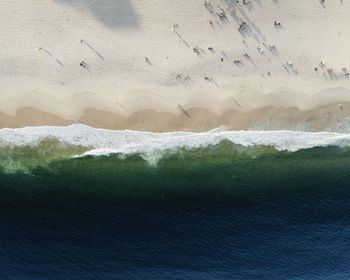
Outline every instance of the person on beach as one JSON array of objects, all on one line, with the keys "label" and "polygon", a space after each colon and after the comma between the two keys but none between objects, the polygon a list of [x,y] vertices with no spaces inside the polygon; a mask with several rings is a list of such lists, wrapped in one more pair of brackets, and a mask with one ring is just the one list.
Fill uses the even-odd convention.
[{"label": "person on beach", "polygon": [[198,46],[197,46],[193,48],[193,52],[197,54],[198,55],[200,55],[200,50]]},{"label": "person on beach", "polygon": [[242,33],[247,30],[247,23],[243,21],[240,25],[238,29],[240,33]]},{"label": "person on beach", "polygon": [[174,25],[173,23],[173,28],[172,26],[171,31],[175,31],[179,26],[176,22]]},{"label": "person on beach", "polygon": [[221,11],[220,13],[217,13],[218,16],[221,21],[225,21],[227,17],[225,11]]},{"label": "person on beach", "polygon": [[274,21],[274,27],[281,27],[281,23],[276,21]]},{"label": "person on beach", "polygon": [[86,69],[87,69],[87,64],[83,61],[81,61],[80,64],[80,66]]}]

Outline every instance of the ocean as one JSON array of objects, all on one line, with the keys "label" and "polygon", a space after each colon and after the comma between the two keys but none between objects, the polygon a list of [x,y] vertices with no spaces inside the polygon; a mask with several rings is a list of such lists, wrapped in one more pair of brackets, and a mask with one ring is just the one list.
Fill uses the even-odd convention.
[{"label": "ocean", "polygon": [[49,279],[283,279],[350,279],[350,135],[330,132],[262,131],[226,131],[223,127],[204,133],[177,132],[159,133],[95,129],[84,125],[73,125],[65,127],[32,127],[17,129],[0,129],[0,279],[44,280]]}]

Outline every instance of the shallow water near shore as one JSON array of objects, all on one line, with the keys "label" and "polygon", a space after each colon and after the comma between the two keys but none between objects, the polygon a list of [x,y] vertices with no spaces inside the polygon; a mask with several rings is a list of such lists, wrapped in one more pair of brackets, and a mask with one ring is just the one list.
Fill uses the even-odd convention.
[{"label": "shallow water near shore", "polygon": [[[103,138],[93,137],[87,140],[90,133],[63,139],[63,134],[48,137],[38,136],[31,127],[24,143],[21,139],[21,130],[1,132],[0,167],[0,263],[2,279],[347,279],[349,275],[350,191],[350,152],[345,135],[312,133],[300,135],[283,131],[272,135],[266,134],[247,145],[252,132],[244,132],[220,138],[222,131],[214,131],[216,141],[198,142],[202,134],[175,134],[178,144],[184,136],[187,145],[171,146],[171,140],[161,135],[138,134],[135,144],[128,134],[119,135],[118,145],[113,144],[105,134]],[[144,146],[133,146],[144,142],[144,136],[152,139]],[[151,141],[163,149],[150,149]],[[212,139],[214,135],[206,134],[205,139]],[[95,145],[104,141],[104,147]]]}]

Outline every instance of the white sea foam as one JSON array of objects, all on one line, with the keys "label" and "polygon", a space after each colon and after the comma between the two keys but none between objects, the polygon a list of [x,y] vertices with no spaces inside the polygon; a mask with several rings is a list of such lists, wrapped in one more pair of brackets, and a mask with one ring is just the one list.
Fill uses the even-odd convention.
[{"label": "white sea foam", "polygon": [[113,154],[123,154],[128,155],[137,153],[141,153],[149,159],[150,157],[155,158],[164,150],[175,150],[179,148],[197,148],[219,143],[224,140],[228,140],[235,144],[239,144],[247,147],[255,145],[261,145],[272,146],[281,151],[286,150],[291,152],[314,147],[339,146],[350,146],[350,134],[344,134],[325,132],[312,133],[308,132],[282,131],[229,131],[223,128],[219,128],[206,132],[201,133],[185,132],[177,132],[159,133],[132,131],[128,130],[120,131],[93,128],[80,124],[63,127],[48,126],[34,127],[29,127],[14,129],[0,129],[0,145],[5,146],[33,146],[48,138],[53,138],[70,145],[86,147],[91,149],[81,156],[97,156]]}]

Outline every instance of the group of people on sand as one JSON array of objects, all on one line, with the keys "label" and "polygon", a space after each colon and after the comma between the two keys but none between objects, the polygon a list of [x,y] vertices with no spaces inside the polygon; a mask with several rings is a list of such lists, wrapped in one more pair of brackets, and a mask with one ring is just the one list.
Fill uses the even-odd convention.
[{"label": "group of people on sand", "polygon": [[[226,20],[227,16],[225,10],[218,5],[217,4],[217,9],[208,1],[204,1],[204,5],[207,10],[215,17],[221,20]],[[319,67],[315,67],[313,71],[318,72],[319,68],[324,68],[330,76],[334,75],[333,68],[325,68],[325,62],[321,60]],[[267,50],[276,55],[278,55],[276,45],[267,45],[264,41],[262,44],[265,48]],[[282,65],[289,73],[289,70],[293,70],[293,72],[297,73],[296,69],[293,62],[289,61]],[[239,24],[238,31],[241,33],[247,32],[249,27],[247,22],[243,21]],[[192,49],[195,54],[199,56],[206,53],[205,51],[197,45]],[[190,76],[185,76],[178,73],[176,76],[176,80],[187,81],[191,80]],[[261,46],[257,46],[257,50],[261,55],[265,55],[264,50]],[[241,65],[243,60],[234,58],[233,63],[237,65]],[[172,26],[171,30],[175,32],[180,26],[176,23]],[[281,23],[275,20],[273,26],[277,28],[282,26]],[[350,76],[350,75],[346,68],[343,68],[343,73],[346,77]],[[216,53],[213,47],[207,47],[208,51],[213,54]],[[84,68],[88,69],[87,64],[83,61],[81,61],[80,66]],[[251,60],[251,59],[248,53],[244,53],[243,55],[246,59]],[[151,64],[149,57],[144,57],[146,63]],[[249,1],[243,0],[241,4],[245,5],[249,4]],[[213,80],[207,76],[204,76],[204,80],[209,81]],[[235,0],[234,4],[239,4],[240,0]],[[209,19],[209,24],[213,26],[213,21]],[[221,57],[219,61],[224,62],[224,57]],[[269,70],[266,75],[271,76],[271,72]],[[247,45],[246,41],[242,40],[243,44]],[[324,0],[320,0],[321,3],[324,3]]]}]

